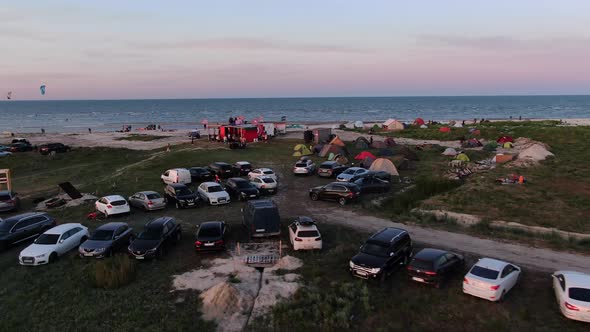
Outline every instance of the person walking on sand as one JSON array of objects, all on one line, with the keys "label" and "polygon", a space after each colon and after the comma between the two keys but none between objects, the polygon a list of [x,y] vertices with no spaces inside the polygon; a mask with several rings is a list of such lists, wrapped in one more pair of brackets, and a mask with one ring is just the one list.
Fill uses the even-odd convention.
[{"label": "person walking on sand", "polygon": [[41,132],[44,136],[45,133],[45,129],[43,128],[41,128]]},{"label": "person walking on sand", "polygon": [[169,142],[167,146],[166,152],[170,152],[171,150],[171,146]]},{"label": "person walking on sand", "polygon": [[88,133],[91,134],[92,133],[92,129],[90,128],[88,128]]}]

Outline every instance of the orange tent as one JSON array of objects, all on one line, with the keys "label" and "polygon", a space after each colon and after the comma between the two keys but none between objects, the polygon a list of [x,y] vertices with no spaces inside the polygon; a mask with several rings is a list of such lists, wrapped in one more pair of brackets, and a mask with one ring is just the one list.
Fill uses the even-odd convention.
[{"label": "orange tent", "polygon": [[447,133],[451,132],[451,129],[448,127],[442,127],[438,130],[441,132]]}]

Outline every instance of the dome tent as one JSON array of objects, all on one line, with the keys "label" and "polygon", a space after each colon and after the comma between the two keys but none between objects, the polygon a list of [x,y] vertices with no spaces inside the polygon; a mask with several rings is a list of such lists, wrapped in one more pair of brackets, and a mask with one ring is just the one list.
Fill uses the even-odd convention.
[{"label": "dome tent", "polygon": [[370,167],[369,170],[378,172],[383,171],[381,172],[386,172],[391,175],[394,176],[399,176],[399,173],[397,169],[391,160],[383,158],[379,158],[374,161],[373,162]]},{"label": "dome tent", "polygon": [[291,155],[298,157],[309,155],[312,155],[312,153],[306,145],[302,144],[298,144],[293,147],[294,153]]}]

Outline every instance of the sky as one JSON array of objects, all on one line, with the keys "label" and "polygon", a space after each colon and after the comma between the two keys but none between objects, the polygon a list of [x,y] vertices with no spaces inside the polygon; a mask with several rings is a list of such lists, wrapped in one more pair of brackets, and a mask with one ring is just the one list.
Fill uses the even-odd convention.
[{"label": "sky", "polygon": [[[309,0],[144,1],[10,1],[0,0],[0,93],[11,91],[15,100],[61,99],[218,98],[267,97],[479,95],[576,94],[590,94],[590,0],[547,1],[543,0],[496,1],[447,0],[397,1]],[[46,95],[42,97],[38,88],[46,83]]]}]

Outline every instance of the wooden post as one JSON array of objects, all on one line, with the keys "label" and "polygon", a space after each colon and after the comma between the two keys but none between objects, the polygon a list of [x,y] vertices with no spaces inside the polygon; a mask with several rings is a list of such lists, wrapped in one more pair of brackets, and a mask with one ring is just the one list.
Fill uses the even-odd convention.
[{"label": "wooden post", "polygon": [[8,191],[12,190],[11,180],[10,169],[0,169],[0,190],[8,190]]}]

